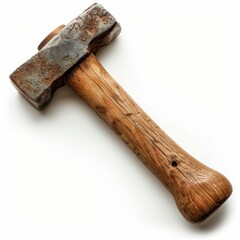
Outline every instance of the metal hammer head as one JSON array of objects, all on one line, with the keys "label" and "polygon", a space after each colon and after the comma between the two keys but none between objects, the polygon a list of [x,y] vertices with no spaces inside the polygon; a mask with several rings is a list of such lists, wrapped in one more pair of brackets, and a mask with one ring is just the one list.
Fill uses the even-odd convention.
[{"label": "metal hammer head", "polygon": [[121,31],[121,27],[114,17],[105,9],[99,4],[94,4],[73,20],[65,27],[43,47],[43,49],[36,54],[14,71],[10,76],[10,78],[17,89],[32,105],[38,109],[42,109],[48,102],[50,102],[55,91],[65,83],[62,78],[63,74],[79,62],[91,52],[95,52],[115,39]]}]

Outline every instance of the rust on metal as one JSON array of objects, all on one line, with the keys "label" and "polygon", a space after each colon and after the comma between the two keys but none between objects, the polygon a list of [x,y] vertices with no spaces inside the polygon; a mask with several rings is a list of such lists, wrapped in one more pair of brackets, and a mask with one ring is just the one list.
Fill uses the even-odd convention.
[{"label": "rust on metal", "polygon": [[60,87],[64,85],[62,78],[63,74],[89,54],[91,52],[95,52],[100,48],[106,45],[115,39],[121,31],[121,27],[114,17],[104,8],[99,4],[94,4],[80,15],[74,19],[44,46],[41,51],[40,51],[13,72],[10,76],[10,78],[18,90],[32,105],[38,109],[42,109],[51,99],[55,91]]}]

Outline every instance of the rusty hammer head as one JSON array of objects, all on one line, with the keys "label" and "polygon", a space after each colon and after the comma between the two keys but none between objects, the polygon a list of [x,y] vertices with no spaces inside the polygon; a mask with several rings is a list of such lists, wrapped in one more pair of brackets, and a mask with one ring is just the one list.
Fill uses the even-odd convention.
[{"label": "rusty hammer head", "polygon": [[105,9],[99,4],[94,4],[73,20],[54,37],[36,54],[14,71],[10,76],[10,78],[17,89],[32,105],[38,109],[42,109],[48,102],[50,102],[55,91],[60,87],[64,85],[63,76],[65,72],[72,68],[75,64],[79,62],[91,52],[95,52],[115,39],[121,31],[121,27],[114,17]]}]

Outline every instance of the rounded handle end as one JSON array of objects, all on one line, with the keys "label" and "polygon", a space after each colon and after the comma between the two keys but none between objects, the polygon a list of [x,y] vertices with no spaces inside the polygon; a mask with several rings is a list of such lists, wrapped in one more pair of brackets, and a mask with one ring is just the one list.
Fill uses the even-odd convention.
[{"label": "rounded handle end", "polygon": [[232,188],[231,184],[226,177],[219,173],[206,167],[195,173],[194,179],[189,179],[189,181],[181,184],[180,191],[177,191],[173,194],[178,208],[182,214],[189,222],[194,223],[198,223],[203,221],[209,217],[213,213],[228,199],[232,192]]}]

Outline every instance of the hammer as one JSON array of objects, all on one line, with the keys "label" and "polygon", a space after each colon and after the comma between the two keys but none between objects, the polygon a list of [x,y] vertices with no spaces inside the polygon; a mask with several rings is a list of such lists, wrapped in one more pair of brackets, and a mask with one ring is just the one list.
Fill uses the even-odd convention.
[{"label": "hammer", "polygon": [[188,221],[194,223],[203,221],[225,202],[232,192],[231,184],[223,175],[201,163],[187,153],[159,128],[151,119],[133,100],[102,66],[94,55],[97,50],[113,41],[120,33],[121,27],[114,17],[104,8],[99,4],[94,4],[65,26],[61,26],[51,33],[39,46],[40,51],[19,67],[10,75],[10,79],[21,95],[36,108],[40,110],[51,100],[55,91],[60,87],[66,84],[76,92],[100,117],[132,150],[147,167],[164,185],[172,194],[179,210]]}]

